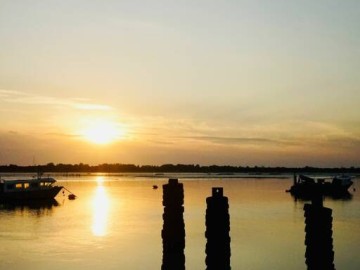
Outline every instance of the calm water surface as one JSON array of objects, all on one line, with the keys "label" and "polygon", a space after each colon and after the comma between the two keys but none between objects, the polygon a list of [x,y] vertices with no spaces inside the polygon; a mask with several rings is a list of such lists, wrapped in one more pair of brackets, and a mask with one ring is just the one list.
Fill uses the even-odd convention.
[{"label": "calm water surface", "polygon": [[[55,202],[45,205],[15,206],[0,204],[0,269],[88,269],[160,269],[162,262],[162,241],[161,237],[163,208],[162,203],[162,184],[167,183],[167,178],[157,178],[128,176],[91,175],[79,177],[57,177],[59,184],[64,186],[79,197],[72,202],[60,193]],[[184,184],[185,200],[185,210],[184,215],[186,234],[186,269],[205,269],[205,225],[206,197],[211,196],[211,188],[219,186],[224,188],[224,195],[229,198],[231,249],[231,269],[306,269],[305,260],[303,201],[295,201],[285,190],[293,183],[291,178],[286,179],[268,178],[264,179],[248,178],[217,179],[213,178],[188,178],[180,175],[178,180]],[[333,209],[333,235],[336,269],[360,269],[360,257],[358,253],[360,246],[360,192],[352,192],[353,196],[350,200],[336,200],[326,199],[324,205]],[[151,189],[154,184],[160,187],[156,190]],[[359,186],[357,179],[354,186]]]}]

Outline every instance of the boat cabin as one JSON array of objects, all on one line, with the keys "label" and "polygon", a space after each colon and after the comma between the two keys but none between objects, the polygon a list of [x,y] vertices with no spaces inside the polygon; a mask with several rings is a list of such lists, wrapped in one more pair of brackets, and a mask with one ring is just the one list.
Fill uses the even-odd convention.
[{"label": "boat cabin", "polygon": [[297,179],[296,180],[296,184],[315,184],[315,179],[304,175],[299,175]]},{"label": "boat cabin", "polygon": [[40,178],[36,179],[24,179],[20,180],[6,179],[1,179],[0,182],[0,192],[14,192],[30,190],[39,190],[48,189],[52,187],[52,186],[56,181],[55,179],[51,178]]}]

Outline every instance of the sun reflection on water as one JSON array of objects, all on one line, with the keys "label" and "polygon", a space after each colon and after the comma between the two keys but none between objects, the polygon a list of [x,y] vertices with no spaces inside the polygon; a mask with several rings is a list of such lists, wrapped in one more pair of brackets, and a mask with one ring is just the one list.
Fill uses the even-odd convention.
[{"label": "sun reflection on water", "polygon": [[107,234],[107,230],[109,211],[109,206],[110,206],[107,192],[104,186],[103,185],[104,180],[102,176],[100,176],[96,178],[97,184],[95,195],[92,202],[93,206],[93,216],[92,231],[93,235],[101,237],[101,236],[105,236]]}]

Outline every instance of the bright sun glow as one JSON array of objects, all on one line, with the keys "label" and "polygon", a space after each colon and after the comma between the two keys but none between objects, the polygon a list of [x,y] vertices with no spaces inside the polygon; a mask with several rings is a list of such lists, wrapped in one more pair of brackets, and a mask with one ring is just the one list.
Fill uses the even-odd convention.
[{"label": "bright sun glow", "polygon": [[97,121],[92,121],[89,125],[89,127],[83,132],[83,136],[89,141],[98,144],[106,144],[111,143],[123,137],[124,136],[124,132],[122,128],[117,124],[113,122],[95,120]]}]

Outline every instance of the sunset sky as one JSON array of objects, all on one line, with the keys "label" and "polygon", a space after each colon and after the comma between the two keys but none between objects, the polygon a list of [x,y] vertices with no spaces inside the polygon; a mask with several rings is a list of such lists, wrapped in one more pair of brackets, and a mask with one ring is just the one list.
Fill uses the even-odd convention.
[{"label": "sunset sky", "polygon": [[283,166],[360,166],[360,1],[356,0],[293,0],[195,0],[189,1],[101,0],[0,0],[0,165],[13,163],[23,165],[53,163],[106,163],[162,164],[166,163]]}]

